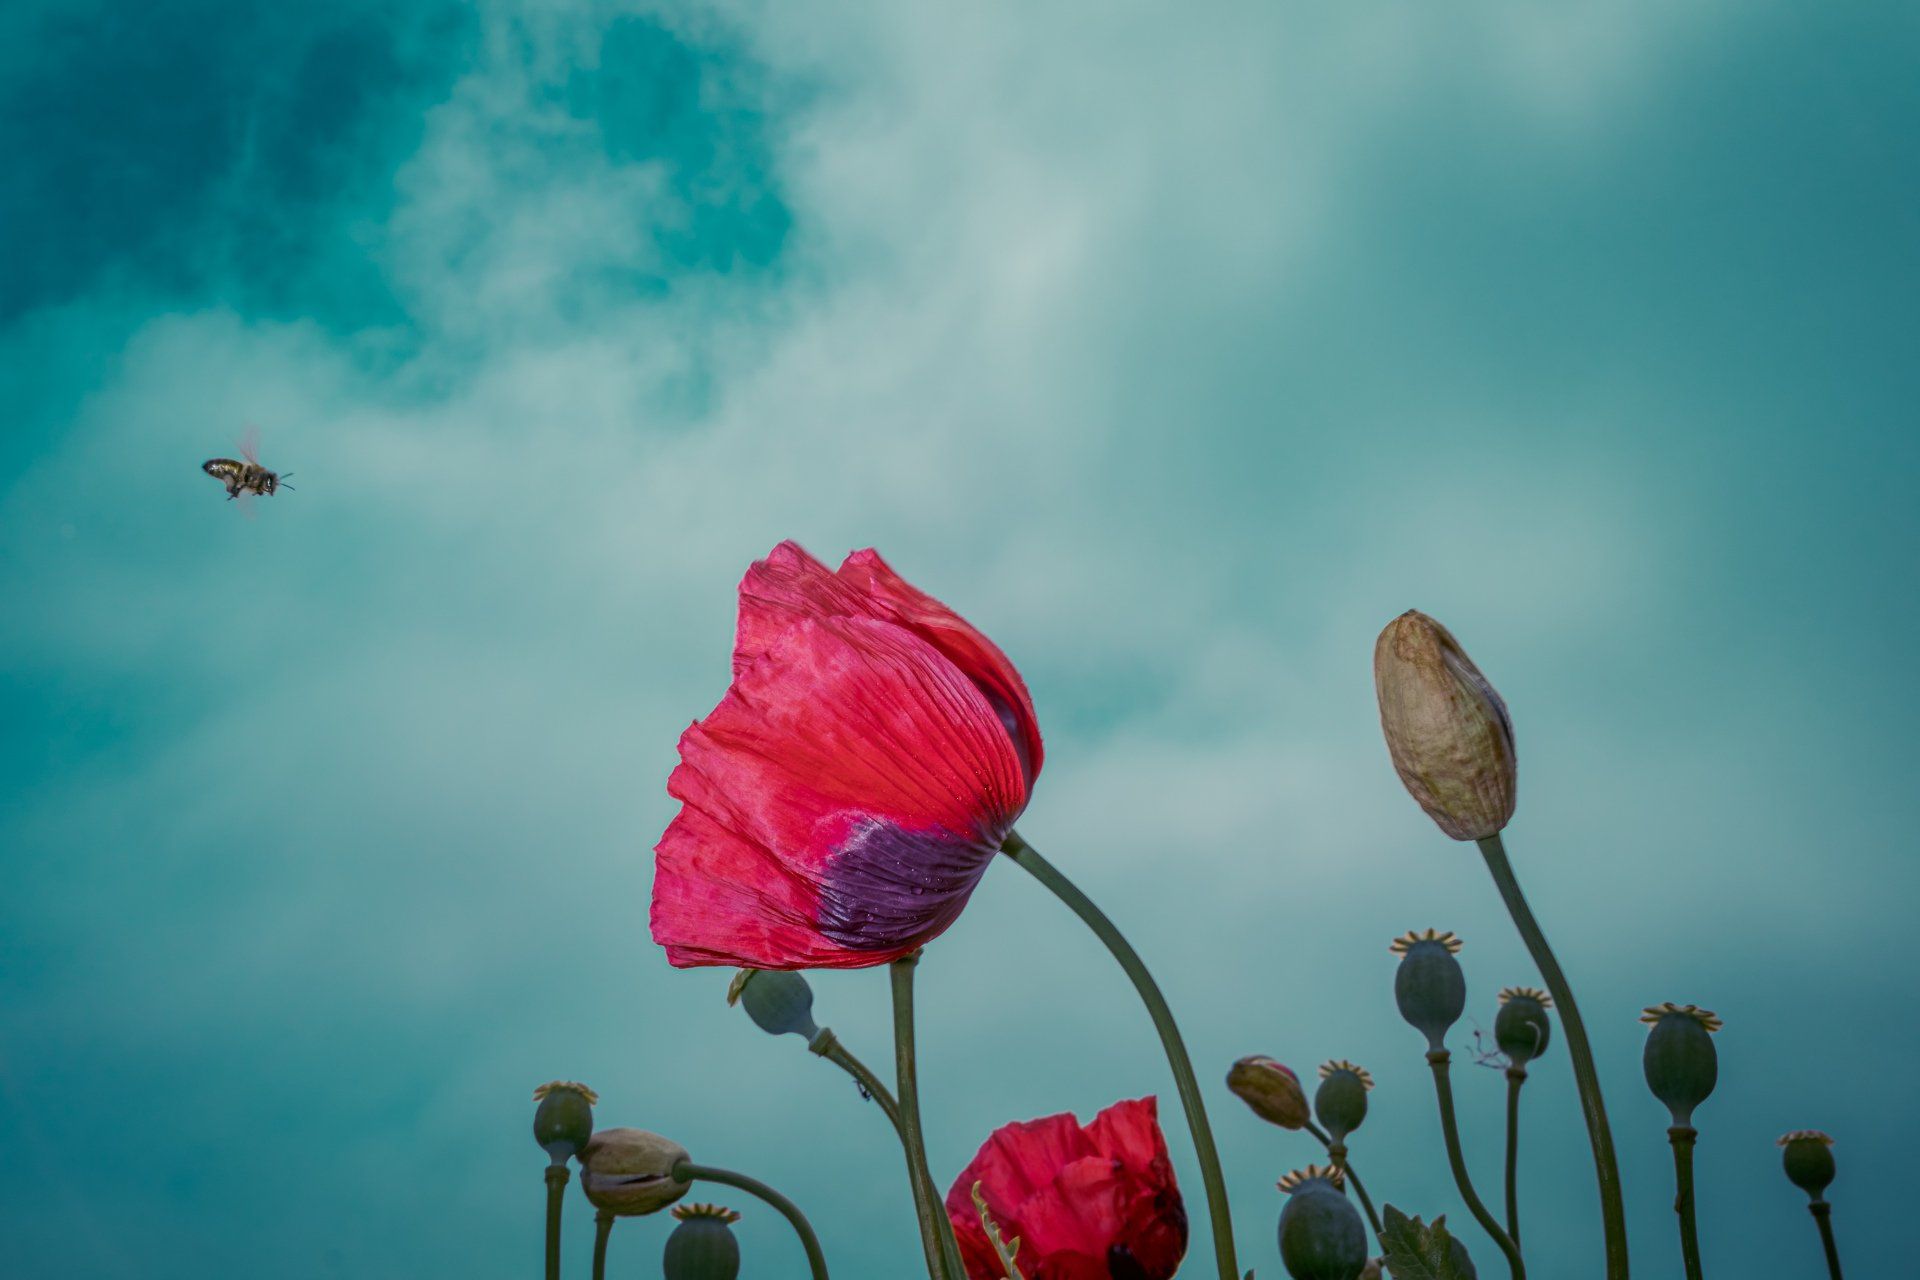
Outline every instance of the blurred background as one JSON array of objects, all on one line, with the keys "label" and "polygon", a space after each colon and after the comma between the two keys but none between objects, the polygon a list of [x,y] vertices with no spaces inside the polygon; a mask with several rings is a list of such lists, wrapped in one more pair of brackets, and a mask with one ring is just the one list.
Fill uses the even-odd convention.
[{"label": "blurred background", "polygon": [[[724,692],[738,576],[785,536],[830,559],[869,544],[998,639],[1031,683],[1050,750],[1023,832],[1111,912],[1159,972],[1209,1090],[1247,1266],[1277,1277],[1275,1178],[1319,1148],[1256,1121],[1218,1082],[1237,1055],[1361,1061],[1380,1081],[1353,1156],[1376,1198],[1457,1224],[1486,1273],[1496,1263],[1448,1178],[1420,1038],[1394,1014],[1389,939],[1411,927],[1456,929],[1481,1028],[1502,985],[1538,981],[1472,848],[1445,840],[1400,789],[1379,740],[1369,665],[1374,634],[1408,606],[1445,620],[1509,699],[1521,744],[1520,808],[1507,845],[1587,1013],[1624,1162],[1637,1276],[1679,1275],[1665,1114],[1640,1081],[1641,1006],[1693,1001],[1722,1013],[1720,1091],[1698,1112],[1702,1252],[1710,1274],[1819,1276],[1818,1239],[1772,1142],[1801,1126],[1834,1133],[1840,1251],[1863,1272],[1893,1263],[1916,1125],[1913,1003],[1916,456],[1920,9],[1897,3],[1026,4],[25,4],[0,12],[0,787],[0,1268],[15,1277],[528,1276],[538,1267],[543,1195],[530,1089],[557,1076],[597,1087],[600,1123],[652,1127],[801,1199],[843,1280],[899,1280],[919,1256],[893,1135],[840,1074],[724,1006],[729,972],[669,970],[645,923],[676,735]],[[922,1070],[935,1175],[944,1185],[1000,1123],[1157,1092],[1197,1224],[1201,1189],[1156,1040],[1122,975],[1057,903],[1002,865],[920,967]],[[1526,1090],[1522,1213],[1536,1280],[1599,1273],[1597,1201],[1562,1041]],[[252,425],[296,486],[243,516],[197,468]],[[871,1061],[889,1054],[884,973],[823,977],[815,1012]],[[1467,1064],[1462,1023],[1455,1076],[1475,1175],[1497,1199],[1503,1079]],[[748,1277],[801,1273],[785,1224],[744,1203]],[[649,1219],[615,1233],[612,1274],[655,1275],[665,1224]],[[585,1275],[592,1217],[569,1193],[568,1273]],[[1211,1273],[1204,1230],[1184,1272]]]}]

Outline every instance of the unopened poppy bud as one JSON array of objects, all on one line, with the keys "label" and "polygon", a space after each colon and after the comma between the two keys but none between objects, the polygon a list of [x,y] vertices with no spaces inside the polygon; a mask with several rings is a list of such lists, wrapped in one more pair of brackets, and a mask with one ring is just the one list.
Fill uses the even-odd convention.
[{"label": "unopened poppy bud", "polygon": [[1456,956],[1462,944],[1451,932],[1440,932],[1430,928],[1422,932],[1411,932],[1394,940],[1389,949],[1402,957],[1395,979],[1396,1000],[1403,1019],[1427,1036],[1431,1052],[1445,1051],[1444,1036],[1465,1010],[1466,996],[1465,976]]},{"label": "unopened poppy bud", "polygon": [[552,1165],[560,1166],[579,1153],[591,1137],[593,1124],[592,1107],[599,1100],[594,1091],[582,1084],[566,1081],[553,1081],[535,1088],[533,1096],[538,1104],[533,1123],[535,1140],[548,1154]]},{"label": "unopened poppy bud", "polygon": [[797,972],[746,968],[739,971],[730,985],[727,998],[729,1005],[740,1003],[755,1024],[769,1034],[794,1033],[811,1041],[820,1031],[811,1015],[813,995],[806,979]]},{"label": "unopened poppy bud", "polygon": [[1551,1022],[1547,1012],[1553,1005],[1549,993],[1530,987],[1507,987],[1498,992],[1499,1009],[1494,1023],[1494,1037],[1499,1048],[1515,1066],[1523,1067],[1529,1062],[1542,1056],[1551,1039]]},{"label": "unopened poppy bud", "polygon": [[1388,624],[1377,640],[1374,662],[1377,695],[1383,730],[1395,769],[1409,792],[1446,834],[1458,840],[1475,840],[1496,834],[1508,824],[1515,809],[1517,764],[1512,723],[1503,700],[1445,627],[1419,611],[1409,611]]},{"label": "unopened poppy bud", "polygon": [[1823,1132],[1816,1130],[1800,1130],[1784,1134],[1776,1143],[1783,1149],[1783,1167],[1789,1179],[1815,1202],[1822,1200],[1825,1188],[1834,1180],[1836,1167],[1831,1150],[1833,1139]]},{"label": "unopened poppy bud", "polygon": [[688,1152],[678,1144],[658,1134],[632,1128],[608,1128],[594,1134],[581,1153],[583,1192],[596,1207],[624,1217],[655,1213],[683,1197],[693,1184],[675,1178],[673,1172],[678,1163],[689,1160]]},{"label": "unopened poppy bud", "polygon": [[1649,1089],[1670,1110],[1674,1127],[1690,1126],[1692,1111],[1710,1096],[1717,1082],[1717,1053],[1711,1034],[1722,1028],[1722,1020],[1709,1011],[1690,1004],[1682,1006],[1668,1002],[1645,1009],[1640,1020],[1652,1026],[1643,1050],[1643,1069]]},{"label": "unopened poppy bud", "polygon": [[663,1280],[736,1280],[740,1269],[740,1249],[730,1225],[740,1219],[738,1213],[715,1204],[677,1205],[671,1212],[680,1223],[668,1238],[663,1255]]},{"label": "unopened poppy bud", "polygon": [[1368,1262],[1365,1225],[1345,1194],[1343,1178],[1336,1168],[1311,1165],[1283,1176],[1278,1187],[1289,1196],[1279,1219],[1278,1236],[1282,1261],[1293,1280],[1359,1280]]},{"label": "unopened poppy bud", "polygon": [[1319,1067],[1320,1084],[1314,1099],[1315,1113],[1333,1143],[1344,1143],[1346,1137],[1362,1125],[1367,1115],[1367,1094],[1373,1087],[1373,1079],[1366,1070],[1346,1060],[1332,1060]]},{"label": "unopened poppy bud", "polygon": [[1290,1130],[1302,1129],[1310,1117],[1307,1102],[1298,1078],[1292,1070],[1270,1057],[1254,1055],[1235,1061],[1226,1078],[1227,1086],[1264,1120]]}]

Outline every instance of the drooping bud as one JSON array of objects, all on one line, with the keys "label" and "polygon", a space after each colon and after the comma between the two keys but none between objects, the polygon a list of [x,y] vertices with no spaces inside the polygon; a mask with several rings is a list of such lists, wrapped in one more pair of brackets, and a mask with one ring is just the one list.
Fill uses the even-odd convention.
[{"label": "drooping bud", "polygon": [[1260,1118],[1289,1130],[1300,1130],[1310,1118],[1307,1102],[1298,1078],[1292,1070],[1272,1058],[1253,1054],[1236,1061],[1227,1073],[1226,1082],[1230,1090],[1242,1099]]},{"label": "drooping bud", "polygon": [[567,1081],[554,1081],[537,1087],[532,1094],[538,1104],[533,1123],[535,1141],[548,1153],[552,1166],[563,1166],[580,1152],[592,1135],[592,1107],[599,1100],[595,1092],[583,1084]]},{"label": "drooping bud", "polygon": [[1549,993],[1530,987],[1507,987],[1498,992],[1499,1009],[1493,1026],[1496,1044],[1514,1066],[1522,1067],[1543,1055],[1551,1039],[1551,1022],[1547,1012],[1553,1005]]},{"label": "drooping bud", "polygon": [[1395,979],[1396,1000],[1403,1019],[1427,1036],[1431,1052],[1445,1051],[1444,1036],[1465,1010],[1466,988],[1463,970],[1455,957],[1463,944],[1450,932],[1440,932],[1430,928],[1422,932],[1411,932],[1394,940],[1389,949],[1402,957]]},{"label": "drooping bud", "polygon": [[683,1197],[693,1184],[673,1177],[675,1165],[690,1158],[686,1149],[659,1134],[632,1128],[608,1128],[594,1134],[581,1153],[581,1185],[590,1203],[619,1216],[637,1216],[655,1213]]},{"label": "drooping bud", "polygon": [[663,1255],[664,1280],[736,1280],[740,1270],[740,1249],[730,1225],[740,1219],[738,1213],[720,1206],[707,1204],[677,1205],[671,1212],[680,1223],[668,1238]]},{"label": "drooping bud", "polygon": [[1374,662],[1376,689],[1383,729],[1395,769],[1409,792],[1446,834],[1458,840],[1475,840],[1496,834],[1508,824],[1515,809],[1517,760],[1511,720],[1503,700],[1445,627],[1421,612],[1409,611],[1389,623],[1377,640]]},{"label": "drooping bud", "polygon": [[1717,1082],[1717,1052],[1711,1036],[1724,1024],[1714,1013],[1690,1004],[1682,1006],[1668,1002],[1645,1009],[1640,1020],[1652,1026],[1643,1050],[1643,1069],[1649,1089],[1669,1109],[1674,1127],[1691,1126],[1692,1111],[1710,1096]]},{"label": "drooping bud", "polygon": [[1314,1099],[1315,1114],[1333,1142],[1341,1145],[1349,1134],[1361,1127],[1366,1117],[1368,1102],[1367,1096],[1374,1083],[1370,1073],[1347,1060],[1333,1060],[1321,1065],[1318,1072],[1321,1081]]},{"label": "drooping bud", "polygon": [[1336,1168],[1311,1165],[1289,1173],[1278,1184],[1289,1197],[1280,1215],[1278,1233],[1282,1261],[1293,1280],[1358,1280],[1367,1265],[1367,1234],[1359,1214],[1346,1197],[1342,1174]]},{"label": "drooping bud", "polygon": [[813,995],[806,979],[797,972],[745,968],[738,971],[730,985],[727,997],[729,1006],[740,1002],[756,1025],[769,1034],[794,1033],[810,1041],[820,1032],[811,1015]]},{"label": "drooping bud", "polygon": [[1822,1202],[1824,1190],[1835,1178],[1836,1165],[1830,1149],[1834,1140],[1826,1133],[1816,1130],[1798,1130],[1786,1134],[1776,1141],[1783,1150],[1783,1167],[1789,1179],[1815,1202]]}]

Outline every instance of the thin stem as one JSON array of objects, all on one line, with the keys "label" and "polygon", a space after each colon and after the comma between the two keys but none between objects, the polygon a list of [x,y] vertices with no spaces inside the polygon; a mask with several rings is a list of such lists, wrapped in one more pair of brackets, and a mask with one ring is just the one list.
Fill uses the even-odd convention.
[{"label": "thin stem", "polygon": [[1594,1157],[1603,1218],[1607,1280],[1626,1280],[1629,1273],[1626,1230],[1619,1171],[1598,1078],[1584,1024],[1569,985],[1516,880],[1499,834],[1481,839],[1478,844],[1504,902],[1558,1008]]},{"label": "thin stem", "polygon": [[1524,1066],[1516,1065],[1507,1068],[1506,1075],[1509,1083],[1506,1116],[1505,1195],[1506,1230],[1518,1248],[1521,1239],[1518,1221],[1517,1192],[1517,1173],[1520,1093],[1528,1075]]},{"label": "thin stem", "polygon": [[1485,1207],[1473,1187],[1465,1163],[1459,1136],[1449,1076],[1450,1053],[1442,1049],[1428,1052],[1427,1058],[1433,1071],[1446,1150],[1456,1184],[1471,1213],[1507,1258],[1513,1280],[1524,1280],[1525,1270],[1518,1248]]},{"label": "thin stem", "polygon": [[1091,900],[1019,835],[1011,832],[1001,850],[1036,878],[1081,919],[1107,947],[1133,983],[1147,1009],[1162,1042],[1196,1150],[1207,1200],[1217,1266],[1221,1280],[1240,1280],[1223,1173],[1197,1080],[1170,1008],[1137,952],[1109,919]]},{"label": "thin stem", "polygon": [[1686,1280],[1703,1280],[1696,1226],[1693,1167],[1693,1153],[1697,1132],[1693,1127],[1676,1125],[1668,1129],[1675,1164],[1677,1191],[1674,1207],[1678,1217]]},{"label": "thin stem", "polygon": [[1312,1121],[1308,1120],[1304,1126],[1307,1131],[1321,1142],[1326,1149],[1331,1162],[1342,1171],[1345,1181],[1353,1187],[1377,1239],[1383,1235],[1383,1228],[1368,1194],[1350,1163],[1345,1143],[1336,1143]]},{"label": "thin stem", "polygon": [[866,1095],[878,1104],[896,1131],[900,1134],[902,1128],[899,1107],[893,1095],[877,1075],[843,1045],[829,1028],[823,1028],[808,1045],[811,1051],[840,1067],[852,1077]]},{"label": "thin stem", "polygon": [[546,1203],[545,1271],[546,1280],[560,1280],[561,1225],[564,1190],[571,1172],[565,1164],[550,1165],[545,1169]]},{"label": "thin stem", "polygon": [[770,1186],[750,1176],[722,1168],[700,1165],[682,1159],[675,1166],[671,1174],[676,1181],[700,1180],[733,1187],[757,1197],[781,1213],[795,1229],[806,1255],[812,1280],[828,1280],[828,1270],[818,1238],[806,1217],[793,1202]]},{"label": "thin stem", "polygon": [[611,1232],[615,1221],[615,1216],[611,1211],[603,1209],[596,1214],[596,1232],[592,1266],[592,1280],[604,1280],[607,1251]]},{"label": "thin stem", "polygon": [[1830,1221],[1831,1211],[1830,1203],[1823,1199],[1811,1201],[1809,1207],[1818,1227],[1826,1258],[1830,1280],[1843,1280],[1840,1262]]},{"label": "thin stem", "polygon": [[958,1269],[958,1246],[952,1242],[951,1227],[929,1171],[919,1109],[913,999],[913,981],[918,952],[891,962],[890,969],[894,1019],[899,1128],[908,1163],[909,1177],[931,1280],[965,1280],[965,1269]]}]

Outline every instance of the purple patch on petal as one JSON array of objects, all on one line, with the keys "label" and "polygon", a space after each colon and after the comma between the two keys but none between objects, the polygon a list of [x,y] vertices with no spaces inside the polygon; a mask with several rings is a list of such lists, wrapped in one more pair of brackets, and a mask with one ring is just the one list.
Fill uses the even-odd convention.
[{"label": "purple patch on petal", "polygon": [[828,860],[821,889],[819,931],[836,944],[855,950],[888,951],[927,940],[945,929],[958,915],[995,851],[991,847],[942,832],[912,832],[884,820],[872,819],[857,825]]}]

